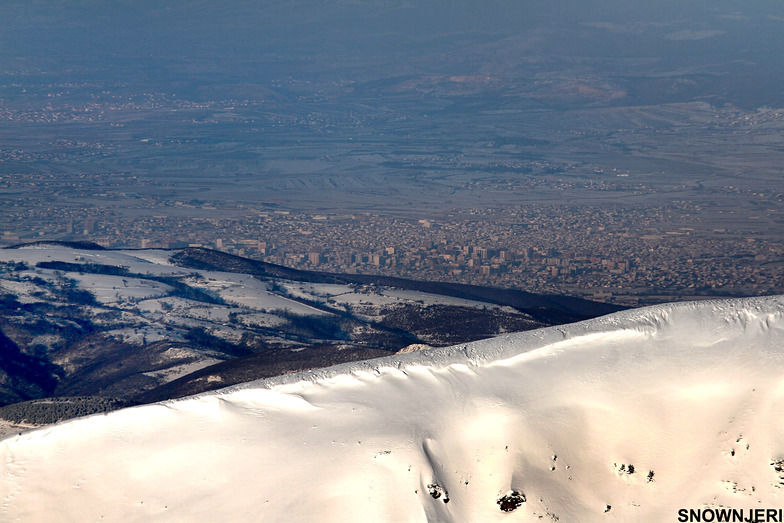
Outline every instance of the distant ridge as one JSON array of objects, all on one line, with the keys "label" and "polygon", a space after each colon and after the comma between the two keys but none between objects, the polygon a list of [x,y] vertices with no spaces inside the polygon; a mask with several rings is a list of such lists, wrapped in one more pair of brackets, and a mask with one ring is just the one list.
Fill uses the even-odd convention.
[{"label": "distant ridge", "polygon": [[27,247],[42,246],[52,245],[68,247],[76,249],[89,250],[106,250],[105,248],[95,243],[87,241],[70,241],[48,240],[41,240],[43,241],[27,242],[4,247],[2,249],[15,249]]},{"label": "distant ridge", "polygon": [[172,255],[170,261],[178,266],[195,269],[239,272],[261,277],[281,278],[314,283],[341,283],[374,284],[445,295],[459,298],[486,301],[497,304],[511,306],[531,315],[537,320],[552,324],[573,322],[600,316],[627,309],[625,307],[566,296],[537,294],[514,289],[506,289],[445,282],[421,281],[389,276],[331,273],[294,269],[261,261],[253,260],[222,252],[204,248],[185,248]]}]

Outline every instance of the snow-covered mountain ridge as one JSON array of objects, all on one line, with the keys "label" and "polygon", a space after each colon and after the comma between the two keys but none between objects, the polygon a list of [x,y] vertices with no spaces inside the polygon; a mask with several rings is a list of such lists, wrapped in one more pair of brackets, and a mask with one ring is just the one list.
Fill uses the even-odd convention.
[{"label": "snow-covered mountain ridge", "polygon": [[627,311],[588,321],[259,381],[189,398],[80,419],[11,437],[0,442],[0,519],[10,521],[96,520],[125,521],[540,521],[677,521],[679,509],[776,508],[784,498],[784,296],[751,299],[671,304]]}]

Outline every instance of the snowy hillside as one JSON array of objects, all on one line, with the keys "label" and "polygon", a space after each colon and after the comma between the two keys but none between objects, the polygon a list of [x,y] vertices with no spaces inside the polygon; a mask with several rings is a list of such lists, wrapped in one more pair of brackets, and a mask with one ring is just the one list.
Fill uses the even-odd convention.
[{"label": "snowy hillside", "polygon": [[[340,276],[303,272],[207,250],[166,250],[117,251],[45,243],[0,250],[0,435],[9,430],[4,421],[44,424],[25,407],[9,413],[2,406],[54,397],[108,396],[136,404],[180,397],[265,377],[387,355],[415,346],[442,346],[561,323],[569,312],[554,302],[552,308],[533,306],[532,314],[498,300],[465,298],[410,289],[428,282],[397,281],[404,287],[372,281],[341,281]],[[189,262],[206,268],[179,266],[176,262]],[[596,304],[598,317],[603,304]],[[548,310],[557,318],[549,320]]]},{"label": "snowy hillside", "polygon": [[133,408],[77,420],[10,437],[0,442],[0,518],[4,521],[440,521],[677,521],[678,509],[773,509],[784,501],[784,297],[677,304],[628,311],[585,322],[271,379],[171,402]]}]

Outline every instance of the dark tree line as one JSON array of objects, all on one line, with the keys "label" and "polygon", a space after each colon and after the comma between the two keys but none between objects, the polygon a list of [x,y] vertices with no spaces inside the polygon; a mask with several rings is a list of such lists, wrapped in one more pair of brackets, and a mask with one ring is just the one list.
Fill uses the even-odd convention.
[{"label": "dark tree line", "polygon": [[129,401],[114,398],[92,397],[69,397],[64,398],[53,398],[32,400],[0,407],[0,418],[15,423],[28,423],[38,425],[48,424],[73,418],[104,412],[108,412],[132,405]]}]

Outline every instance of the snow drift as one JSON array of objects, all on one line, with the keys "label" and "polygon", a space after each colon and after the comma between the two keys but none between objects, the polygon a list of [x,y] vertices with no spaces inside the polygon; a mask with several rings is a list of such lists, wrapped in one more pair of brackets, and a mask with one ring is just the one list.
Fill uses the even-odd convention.
[{"label": "snow drift", "polygon": [[590,321],[255,382],[213,393],[76,420],[10,437],[0,442],[0,518],[4,521],[418,521],[677,521],[679,509],[776,508],[784,499],[784,297],[673,304],[626,311]]}]

